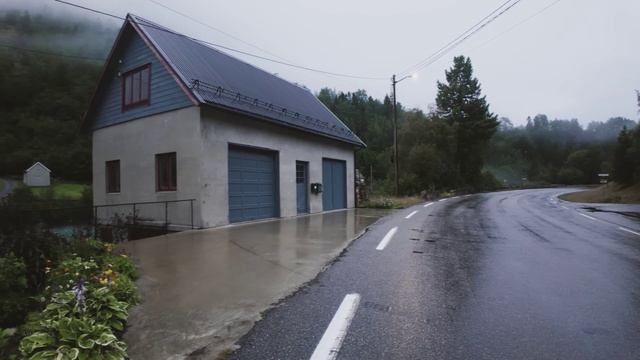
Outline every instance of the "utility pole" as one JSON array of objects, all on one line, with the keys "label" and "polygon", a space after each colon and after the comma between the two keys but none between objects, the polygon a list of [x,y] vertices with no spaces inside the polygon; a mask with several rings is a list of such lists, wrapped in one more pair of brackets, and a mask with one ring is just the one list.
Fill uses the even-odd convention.
[{"label": "utility pole", "polygon": [[393,106],[393,121],[394,129],[393,133],[394,141],[394,170],[395,168],[394,175],[395,195],[398,196],[399,194],[399,168],[398,153],[397,130],[397,111],[396,90],[396,86],[397,82],[395,73],[392,77]]},{"label": "utility pole", "polygon": [[399,171],[398,146],[397,133],[398,129],[397,124],[397,112],[396,89],[396,84],[408,78],[416,78],[417,74],[408,75],[396,80],[396,75],[394,74],[391,79],[392,83],[393,103],[393,120],[394,130],[393,134],[394,138],[394,160],[395,176],[394,180],[395,186],[395,195],[398,196],[399,194]]}]

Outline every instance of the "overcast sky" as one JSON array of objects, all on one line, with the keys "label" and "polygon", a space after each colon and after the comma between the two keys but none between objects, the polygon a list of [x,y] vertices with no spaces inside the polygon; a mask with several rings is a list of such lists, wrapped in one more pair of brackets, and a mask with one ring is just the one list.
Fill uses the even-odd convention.
[{"label": "overcast sky", "polygon": [[[407,79],[398,85],[398,100],[407,106],[426,110],[435,101],[436,81],[444,79],[444,70],[451,66],[453,56],[462,54],[470,57],[493,112],[508,117],[516,124],[523,124],[527,116],[544,113],[551,118],[578,118],[582,124],[615,116],[622,116],[637,120],[638,116],[634,89],[640,89],[640,0],[561,0],[546,11],[509,31],[508,30],[557,0],[522,0],[519,4],[438,61],[420,72],[418,79]],[[130,12],[194,37],[270,57],[276,55],[293,63],[339,73],[388,78],[427,57],[503,3],[506,0],[383,0],[330,0],[314,1],[292,0],[225,0],[156,0],[269,52],[264,52],[173,13],[147,0],[114,0],[106,1],[68,0],[75,3],[123,16]],[[293,82],[304,84],[315,92],[324,86],[348,92],[363,88],[372,96],[381,98],[390,91],[390,81],[346,79],[299,70],[240,55],[236,56]],[[53,13],[68,12],[84,17],[105,18],[48,0],[2,0],[5,4],[14,7],[26,3]]]}]

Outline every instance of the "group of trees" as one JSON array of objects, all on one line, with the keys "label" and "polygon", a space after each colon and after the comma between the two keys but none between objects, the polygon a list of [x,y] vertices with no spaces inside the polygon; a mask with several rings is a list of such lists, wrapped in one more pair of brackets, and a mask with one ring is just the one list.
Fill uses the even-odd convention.
[{"label": "group of trees", "polygon": [[[526,125],[516,126],[507,118],[498,119],[490,112],[487,100],[481,95],[479,81],[473,77],[471,61],[464,57],[456,57],[452,68],[446,72],[446,82],[439,83],[435,109],[427,114],[417,109],[406,109],[399,105],[399,152],[401,193],[414,194],[419,192],[455,189],[492,189],[502,186],[514,186],[542,184],[586,184],[599,182],[598,173],[611,173],[624,184],[640,180],[640,130],[635,121],[618,117],[603,122],[593,121],[584,129],[576,119],[567,120],[559,119],[550,120],[544,113],[527,119]],[[374,181],[374,189],[384,193],[391,193],[393,175],[391,103],[388,97],[381,102],[370,97],[362,90],[352,93],[340,93],[324,88],[317,96],[365,141],[369,147],[356,153],[358,167],[365,177]]]},{"label": "group of trees", "polygon": [[576,119],[568,120],[556,119],[550,121],[546,115],[541,114],[527,120],[526,125],[514,127],[508,119],[501,119],[501,127],[491,140],[488,154],[488,167],[498,178],[505,180],[507,184],[521,184],[525,178],[527,182],[572,184],[586,184],[598,182],[598,173],[608,173],[612,172],[614,150],[616,146],[616,137],[625,128],[636,127],[635,121],[619,117],[610,119],[605,122],[592,122],[584,129]]},{"label": "group of trees", "polygon": [[618,139],[618,143],[614,153],[613,168],[613,176],[616,181],[623,185],[629,185],[640,182],[640,126],[637,126],[630,130],[624,128],[620,133]]},{"label": "group of trees", "polygon": [[[483,155],[487,149],[489,140],[498,127],[497,117],[490,112],[485,98],[481,96],[479,81],[473,77],[470,59],[461,56],[455,58],[453,67],[446,72],[446,82],[438,84],[437,110],[428,114],[416,109],[409,110],[398,104],[399,147],[398,158],[400,169],[400,191],[405,194],[456,188],[467,188],[476,189],[496,186],[495,180],[483,171]],[[376,188],[385,193],[392,192],[393,164],[393,126],[390,120],[392,104],[388,96],[382,101],[369,97],[363,89],[353,93],[339,93],[326,88],[319,91],[318,98],[364,140],[368,147],[357,152],[357,166],[366,178],[373,178]]]}]

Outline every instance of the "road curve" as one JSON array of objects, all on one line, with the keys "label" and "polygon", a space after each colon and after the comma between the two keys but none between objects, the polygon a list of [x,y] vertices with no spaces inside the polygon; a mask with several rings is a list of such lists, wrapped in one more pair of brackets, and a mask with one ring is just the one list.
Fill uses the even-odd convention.
[{"label": "road curve", "polygon": [[[448,199],[430,204],[421,204],[395,213],[380,220],[312,283],[271,310],[240,342],[240,348],[229,357],[235,359],[308,359],[324,350],[340,359],[640,359],[640,221],[615,212],[594,212],[556,198],[567,189],[545,189],[490,193]],[[339,330],[340,340],[332,342],[334,328]],[[347,303],[345,314],[345,302],[355,296],[358,301]],[[631,206],[626,212],[640,211]]]}]

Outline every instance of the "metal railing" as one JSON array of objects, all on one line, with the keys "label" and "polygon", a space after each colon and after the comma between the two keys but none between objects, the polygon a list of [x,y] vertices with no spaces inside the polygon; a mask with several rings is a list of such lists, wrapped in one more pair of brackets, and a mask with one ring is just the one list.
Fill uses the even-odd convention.
[{"label": "metal railing", "polygon": [[194,205],[195,199],[186,199],[184,200],[173,200],[123,203],[98,205],[93,205],[93,214],[94,226],[103,225],[119,225],[150,226],[179,229],[189,228],[192,229],[196,228],[194,221]]}]

